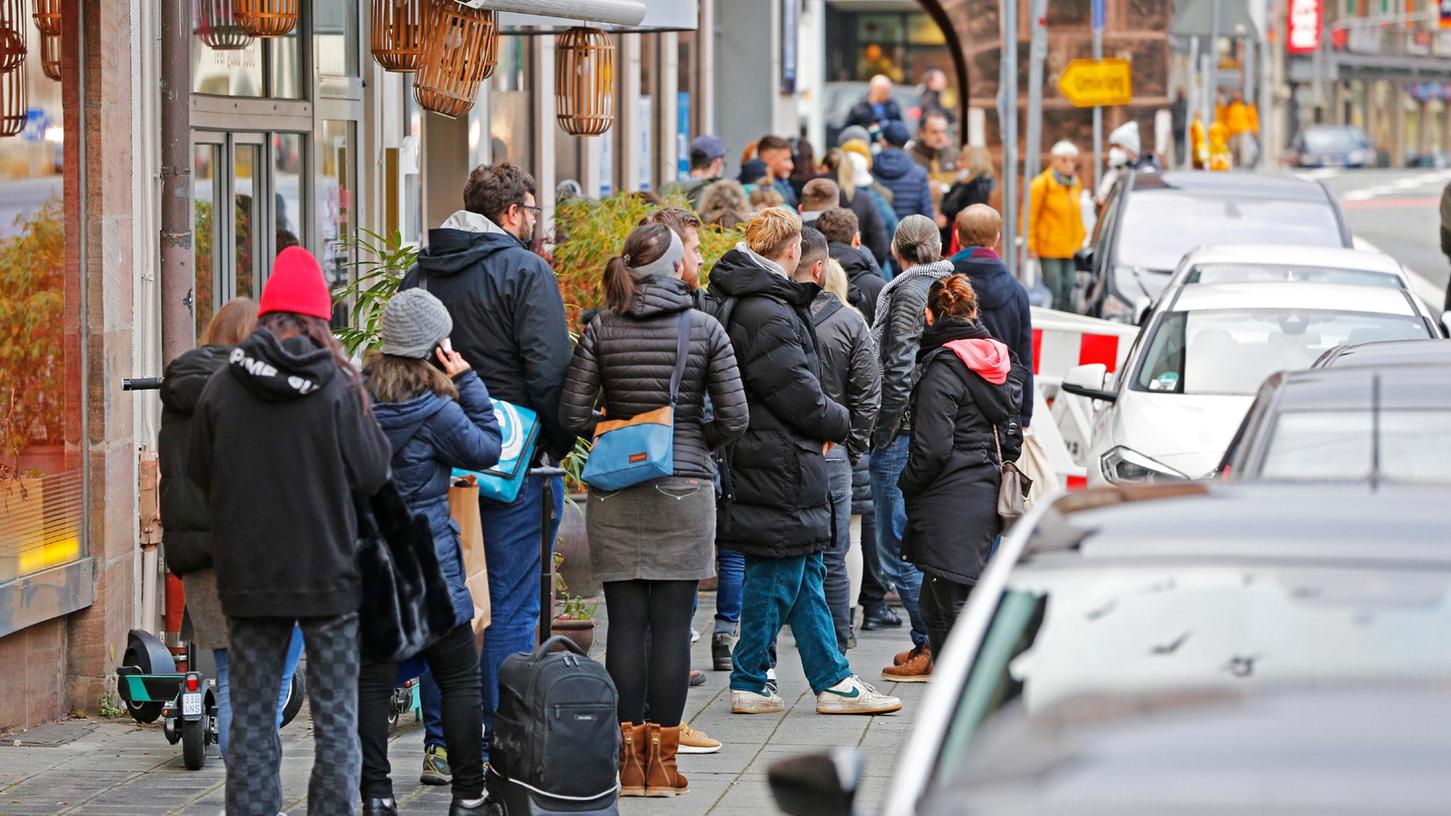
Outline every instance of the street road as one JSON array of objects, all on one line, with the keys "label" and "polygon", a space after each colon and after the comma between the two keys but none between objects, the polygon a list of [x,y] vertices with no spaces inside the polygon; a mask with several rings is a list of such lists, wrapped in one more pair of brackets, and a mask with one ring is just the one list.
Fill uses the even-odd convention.
[{"label": "street road", "polygon": [[1301,177],[1324,182],[1341,200],[1350,229],[1354,235],[1395,258],[1412,272],[1429,282],[1440,296],[1432,300],[1428,292],[1420,292],[1436,312],[1441,309],[1451,267],[1439,246],[1439,203],[1442,190],[1451,180],[1451,170],[1409,169],[1373,169],[1361,170],[1320,169],[1296,173]]}]

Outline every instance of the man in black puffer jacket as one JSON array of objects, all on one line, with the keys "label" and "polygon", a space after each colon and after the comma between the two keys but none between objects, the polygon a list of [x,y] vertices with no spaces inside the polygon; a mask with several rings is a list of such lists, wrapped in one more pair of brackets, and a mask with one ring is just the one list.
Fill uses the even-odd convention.
[{"label": "man in black puffer jacket", "polygon": [[832,541],[828,472],[824,455],[831,445],[845,442],[851,429],[848,410],[825,395],[809,311],[820,285],[793,280],[801,257],[801,220],[786,208],[767,208],[745,225],[746,240],[722,257],[711,272],[710,291],[723,301],[719,315],[732,343],[748,401],[750,421],[745,435],[727,448],[727,465],[721,474],[723,498],[718,515],[717,545],[746,554],[746,571],[739,641],[733,653],[732,712],[745,714],[784,712],[784,700],[768,685],[769,651],[782,625],[790,624],[821,713],[882,713],[899,709],[901,701],[879,694],[856,678],[838,647],[824,592],[825,567],[822,553]]}]

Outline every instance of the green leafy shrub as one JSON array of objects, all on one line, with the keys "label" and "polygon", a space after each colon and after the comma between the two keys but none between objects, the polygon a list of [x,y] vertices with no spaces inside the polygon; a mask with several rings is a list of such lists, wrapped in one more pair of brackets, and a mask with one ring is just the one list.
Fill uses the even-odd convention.
[{"label": "green leafy shrub", "polygon": [[65,434],[65,355],[64,275],[65,229],[63,206],[59,197],[51,197],[27,219],[17,219],[18,233],[0,240],[0,470],[13,467],[19,452],[29,444],[61,444]]},{"label": "green leafy shrub", "polygon": [[369,351],[380,344],[378,332],[383,306],[397,291],[405,274],[415,263],[419,252],[418,248],[405,243],[397,229],[389,237],[361,228],[359,238],[354,240],[356,274],[352,282],[333,291],[334,302],[345,302],[351,299],[350,326],[335,331],[340,342],[350,354]]}]

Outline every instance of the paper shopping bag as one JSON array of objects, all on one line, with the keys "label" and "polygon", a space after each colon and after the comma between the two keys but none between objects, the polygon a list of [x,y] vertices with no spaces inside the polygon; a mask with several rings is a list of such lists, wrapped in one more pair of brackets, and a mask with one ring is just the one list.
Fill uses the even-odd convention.
[{"label": "paper shopping bag", "polygon": [[472,598],[474,609],[472,625],[476,639],[481,643],[483,631],[488,627],[491,621],[489,585],[479,505],[479,490],[475,476],[467,476],[454,479],[449,492],[450,516],[459,528],[459,543],[464,569],[466,584]]}]

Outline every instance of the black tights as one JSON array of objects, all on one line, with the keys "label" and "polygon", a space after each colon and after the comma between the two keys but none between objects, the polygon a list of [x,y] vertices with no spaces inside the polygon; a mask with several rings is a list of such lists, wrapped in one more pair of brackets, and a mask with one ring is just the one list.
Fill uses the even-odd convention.
[{"label": "black tights", "polygon": [[698,581],[666,581],[632,580],[604,583],[608,619],[606,667],[619,692],[618,715],[620,722],[644,723],[647,704],[651,720],[665,727],[679,726],[683,714],[689,683],[690,661],[690,625]]}]

